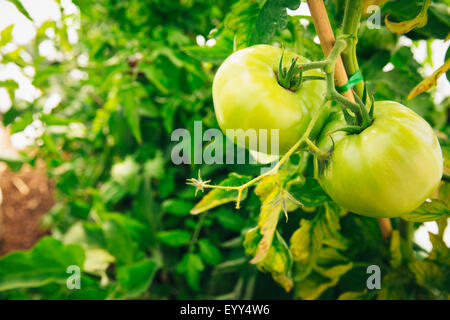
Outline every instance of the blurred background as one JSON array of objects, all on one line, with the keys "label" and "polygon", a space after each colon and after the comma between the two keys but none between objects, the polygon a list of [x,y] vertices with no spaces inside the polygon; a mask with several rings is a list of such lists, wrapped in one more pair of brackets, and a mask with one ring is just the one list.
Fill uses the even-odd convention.
[{"label": "blurred background", "polygon": [[[179,0],[175,1],[49,0],[0,1],[0,111],[2,115],[0,138],[0,256],[32,248],[40,241],[35,251],[26,251],[30,274],[23,275],[11,261],[4,260],[0,273],[0,298],[81,298],[86,299],[125,298],[176,299],[191,298],[291,298],[270,277],[249,264],[242,247],[242,236],[255,222],[259,213],[259,200],[250,194],[244,209],[237,214],[232,205],[221,207],[199,216],[190,216],[189,212],[195,204],[194,189],[185,185],[185,179],[196,176],[200,166],[204,177],[224,177],[231,172],[257,176],[260,167],[245,165],[217,166],[173,165],[170,160],[172,130],[185,127],[192,133],[194,120],[202,120],[205,128],[217,128],[211,96],[211,84],[216,68],[233,51],[233,13],[238,16],[238,1]],[[428,20],[441,19],[430,27],[401,36],[391,34],[384,28],[373,30],[362,25],[358,53],[364,77],[376,90],[376,99],[392,99],[406,104],[426,119],[444,138],[448,140],[450,85],[446,76],[440,77],[435,88],[409,101],[405,97],[414,86],[444,64],[449,45],[435,30],[448,23],[448,6],[441,8],[439,3]],[[288,10],[287,29],[276,32],[271,44],[286,46],[313,60],[321,59],[322,55],[306,3],[302,3],[297,10]],[[83,284],[84,290],[67,291],[60,275],[49,273],[49,265],[58,265],[61,260],[81,265],[88,275]],[[437,222],[424,222],[414,233],[416,244],[428,253],[433,249],[428,232],[439,234]],[[338,26],[342,15],[338,1],[327,1],[332,23]],[[409,14],[406,9],[401,12],[393,5],[385,10],[401,20]],[[335,298],[342,289],[323,293],[325,298]],[[442,238],[450,246],[450,228],[446,228]]]}]

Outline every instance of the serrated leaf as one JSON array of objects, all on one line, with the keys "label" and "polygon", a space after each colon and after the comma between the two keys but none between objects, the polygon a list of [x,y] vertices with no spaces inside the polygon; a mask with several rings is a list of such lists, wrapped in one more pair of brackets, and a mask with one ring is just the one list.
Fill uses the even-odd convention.
[{"label": "serrated leaf", "polygon": [[233,5],[230,14],[226,15],[225,26],[236,33],[236,39],[238,47],[244,47],[256,44],[267,43],[271,40],[276,31],[286,27],[288,20],[286,8],[295,9],[299,7],[299,0],[277,0],[255,1],[249,1],[241,0]]},{"label": "serrated leaf", "polygon": [[450,208],[448,204],[444,201],[439,199],[431,199],[433,200],[424,202],[421,206],[412,212],[408,214],[401,217],[403,219],[407,221],[416,222],[421,222],[434,221],[439,219],[444,216],[450,216]]},{"label": "serrated leaf", "polygon": [[[238,190],[232,190],[214,189],[204,196],[202,200],[197,203],[190,213],[193,214],[198,214],[206,211],[226,203],[232,202],[237,200],[238,196]],[[221,186],[239,186],[249,181],[250,181],[251,177],[246,176],[242,176],[235,173],[230,173],[228,177],[219,184]],[[248,192],[246,188],[242,193],[241,200],[244,200],[246,197]]]},{"label": "serrated leaf", "polygon": [[300,0],[267,0],[263,6],[256,20],[251,36],[249,44],[252,45],[256,44],[267,43],[270,41],[277,30],[281,30],[285,28],[288,22],[288,17],[286,7],[293,10],[298,8],[300,4]]},{"label": "serrated leaf", "polygon": [[442,272],[438,266],[434,262],[430,261],[419,260],[415,260],[409,265],[409,269],[413,272],[415,277],[418,284],[426,288],[439,287],[443,280],[444,276]]}]

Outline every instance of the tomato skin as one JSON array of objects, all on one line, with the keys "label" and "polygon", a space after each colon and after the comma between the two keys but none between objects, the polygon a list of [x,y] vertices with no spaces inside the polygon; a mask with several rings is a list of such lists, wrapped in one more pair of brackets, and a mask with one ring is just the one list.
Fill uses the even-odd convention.
[{"label": "tomato skin", "polygon": [[[314,113],[323,102],[326,91],[326,84],[324,80],[312,80],[303,82],[300,88],[295,93],[284,88],[277,82],[277,73],[282,50],[268,45],[257,45],[234,52],[226,59],[217,71],[213,83],[213,98],[216,117],[220,127],[225,134],[227,129],[241,129],[245,131],[249,129],[267,129],[267,153],[270,153],[271,139],[270,129],[279,129],[279,154],[285,153],[291,146],[295,144],[305,131]],[[323,125],[329,113],[329,103],[323,110],[311,134],[312,138],[317,134]],[[297,57],[299,63],[310,62],[306,59],[286,50],[283,59],[283,66],[289,67],[292,58]],[[324,74],[316,70],[304,71],[303,75],[325,76]],[[244,134],[237,134],[238,138],[229,137],[240,145],[239,138]],[[256,151],[254,146],[247,144],[240,146]]]},{"label": "tomato skin", "polygon": [[[327,164],[323,174],[319,180],[324,189],[336,203],[352,212],[371,217],[398,217],[410,212],[422,204],[438,186],[443,173],[443,156],[438,140],[432,129],[425,120],[408,108],[398,103],[390,101],[380,101],[375,103],[374,123],[359,134],[350,135],[340,132],[333,135],[335,147],[330,160]],[[330,132],[345,125],[342,119],[329,124],[325,127],[324,132]],[[319,147],[330,147],[330,139],[323,133],[319,142]]]}]

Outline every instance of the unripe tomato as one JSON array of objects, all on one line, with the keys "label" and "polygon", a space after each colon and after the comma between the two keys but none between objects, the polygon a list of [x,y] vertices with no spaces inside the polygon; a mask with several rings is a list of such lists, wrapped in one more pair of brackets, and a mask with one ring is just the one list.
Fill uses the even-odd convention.
[{"label": "unripe tomato", "polygon": [[[279,154],[285,153],[291,146],[295,144],[305,131],[314,113],[323,102],[326,91],[326,84],[324,80],[312,80],[304,81],[300,87],[294,92],[279,85],[277,76],[282,50],[268,45],[256,45],[235,52],[226,59],[217,71],[213,83],[213,98],[216,117],[222,131],[226,134],[226,129],[242,129],[244,132],[236,132],[236,137],[229,137],[239,145],[256,151],[255,146],[249,145],[245,138],[246,143],[242,143],[245,130],[251,129],[267,129],[267,153],[270,153],[271,139],[271,129],[279,129]],[[305,58],[285,50],[283,64],[288,69],[293,57],[298,57],[298,63],[310,62]],[[328,115],[329,109],[328,105],[322,111],[311,136],[315,136],[321,128]],[[321,72],[313,70],[303,72],[304,76],[325,76]]]},{"label": "unripe tomato", "polygon": [[[341,132],[334,134],[335,147],[330,159],[319,179],[323,188],[335,202],[352,212],[371,217],[398,217],[415,209],[423,203],[437,187],[443,174],[443,156],[438,140],[431,127],[425,120],[408,108],[398,103],[390,101],[380,101],[375,103],[374,123],[359,134],[348,134]],[[319,142],[319,147],[325,148],[330,146],[330,138],[324,133],[333,131],[345,125],[342,120],[329,123],[324,129]]]}]

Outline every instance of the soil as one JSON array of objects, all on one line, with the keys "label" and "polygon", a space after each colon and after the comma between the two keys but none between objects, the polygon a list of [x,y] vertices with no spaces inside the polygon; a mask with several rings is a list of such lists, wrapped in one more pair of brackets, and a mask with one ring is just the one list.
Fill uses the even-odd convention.
[{"label": "soil", "polygon": [[4,163],[0,163],[0,256],[4,255],[12,251],[29,249],[42,237],[48,233],[48,230],[43,229],[41,225],[41,218],[54,206],[54,184],[47,178],[43,167],[31,169],[30,167],[24,167],[18,172],[11,172]]}]

